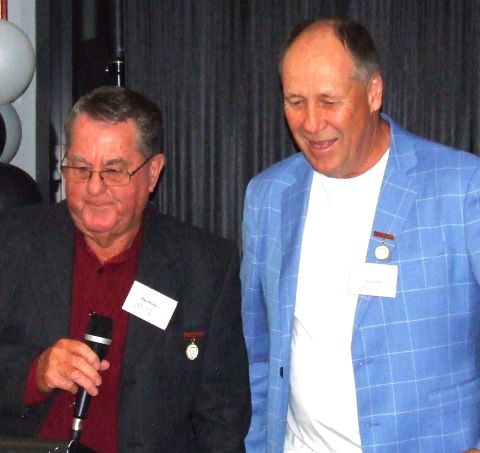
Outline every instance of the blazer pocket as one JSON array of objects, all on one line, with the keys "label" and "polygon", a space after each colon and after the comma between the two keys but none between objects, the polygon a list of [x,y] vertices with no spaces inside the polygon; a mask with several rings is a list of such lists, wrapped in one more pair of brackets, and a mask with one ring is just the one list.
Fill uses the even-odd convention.
[{"label": "blazer pocket", "polygon": [[421,417],[426,423],[426,431],[424,434],[430,436],[438,436],[455,435],[455,433],[468,433],[470,435],[478,430],[480,418],[480,379],[477,378],[457,385],[452,386],[430,393],[428,397],[428,407],[423,410],[425,417]]},{"label": "blazer pocket", "polygon": [[473,402],[478,403],[480,396],[480,378],[476,378],[454,386],[450,386],[435,392],[430,393],[429,398],[429,403],[434,406],[443,407],[448,406],[450,404],[460,401],[464,404],[473,403]]}]

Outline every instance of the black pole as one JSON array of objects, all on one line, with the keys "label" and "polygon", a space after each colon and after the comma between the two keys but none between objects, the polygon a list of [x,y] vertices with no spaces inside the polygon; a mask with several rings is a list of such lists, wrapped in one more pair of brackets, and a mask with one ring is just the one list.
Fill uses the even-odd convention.
[{"label": "black pole", "polygon": [[125,71],[124,67],[125,63],[124,56],[123,21],[123,0],[110,0],[110,9],[111,25],[113,33],[112,34],[112,40],[111,51],[112,57],[107,64],[106,71],[112,75],[112,83],[118,86],[124,86],[125,82]]}]

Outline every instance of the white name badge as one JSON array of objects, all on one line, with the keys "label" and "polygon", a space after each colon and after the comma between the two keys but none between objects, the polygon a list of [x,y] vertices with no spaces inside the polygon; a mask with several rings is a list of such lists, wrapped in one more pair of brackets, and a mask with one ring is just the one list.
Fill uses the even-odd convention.
[{"label": "white name badge", "polygon": [[176,301],[135,280],[122,307],[122,309],[136,316],[145,321],[165,330],[170,320],[177,305]]},{"label": "white name badge", "polygon": [[398,265],[393,265],[370,263],[357,263],[352,266],[350,278],[350,284],[349,288],[352,293],[360,295],[379,296],[393,298],[396,296],[396,292],[398,269]]}]

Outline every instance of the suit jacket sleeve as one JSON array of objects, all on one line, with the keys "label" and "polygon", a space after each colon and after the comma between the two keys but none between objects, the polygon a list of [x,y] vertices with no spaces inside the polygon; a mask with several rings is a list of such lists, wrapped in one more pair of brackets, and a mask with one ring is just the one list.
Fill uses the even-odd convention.
[{"label": "suit jacket sleeve", "polygon": [[[35,358],[43,350],[35,342],[26,340],[27,330],[22,328],[18,318],[26,320],[26,324],[35,324],[34,316],[29,309],[18,302],[21,297],[16,297],[23,288],[23,283],[29,280],[29,253],[30,244],[23,235],[24,229],[21,222],[17,222],[17,217],[14,210],[2,211],[2,218],[0,224],[0,244],[2,251],[0,255],[0,401],[0,433],[6,430],[11,432],[16,431],[21,435],[31,435],[30,428],[36,425],[38,419],[37,415],[44,409],[44,404],[34,408],[26,407],[24,403],[25,386],[29,370]],[[18,417],[26,422],[21,426],[17,426]],[[24,424],[26,431],[22,431]]]},{"label": "suit jacket sleeve", "polygon": [[262,236],[258,228],[258,223],[255,213],[259,211],[254,206],[253,194],[257,191],[253,188],[256,181],[252,181],[247,189],[244,212],[243,229],[243,257],[241,273],[242,285],[242,312],[249,364],[250,382],[252,397],[252,423],[246,439],[246,448],[249,453],[266,451],[267,398],[268,382],[269,332],[265,302],[261,278],[264,271],[262,265],[265,261],[262,255],[263,251]]},{"label": "suit jacket sleeve", "polygon": [[[465,213],[465,224],[467,243],[467,247],[470,261],[475,278],[478,284],[480,284],[480,200],[480,174],[478,169],[474,175],[470,183],[466,194],[464,211]],[[480,449],[480,439],[477,439],[476,444],[472,448]]]},{"label": "suit jacket sleeve", "polygon": [[467,247],[471,265],[475,276],[476,281],[480,284],[480,195],[480,171],[477,170],[469,185],[465,198],[465,205],[464,209],[465,217],[465,223],[467,242]]},{"label": "suit jacket sleeve", "polygon": [[[25,387],[29,371],[36,357],[56,339],[68,334],[68,325],[69,313],[68,306],[70,281],[69,276],[71,257],[71,234],[59,234],[59,231],[70,232],[71,228],[68,214],[65,206],[59,205],[45,211],[41,205],[13,209],[2,211],[0,218],[0,414],[0,434],[27,436],[34,435],[49,402],[27,407],[24,403]],[[59,226],[52,234],[56,242],[50,242],[48,238],[42,241],[38,232],[47,230],[50,224]],[[64,291],[52,291],[56,287],[55,280],[59,280]],[[63,256],[59,256],[59,248],[65,251]],[[55,317],[50,316],[51,310],[55,313]]]},{"label": "suit jacket sleeve", "polygon": [[219,268],[224,269],[218,276],[217,284],[218,292],[215,296],[215,304],[212,312],[209,329],[206,335],[210,340],[206,346],[203,369],[201,373],[199,391],[195,399],[193,410],[193,423],[199,451],[224,453],[231,452],[245,452],[244,439],[248,430],[251,413],[246,354],[241,322],[240,303],[239,260],[237,249],[233,246],[228,254],[227,262],[219,260],[224,266]]}]

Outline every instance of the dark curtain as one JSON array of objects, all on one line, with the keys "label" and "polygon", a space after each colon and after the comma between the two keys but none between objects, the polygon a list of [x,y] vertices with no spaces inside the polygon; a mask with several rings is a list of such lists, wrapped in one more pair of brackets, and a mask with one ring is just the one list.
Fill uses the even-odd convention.
[{"label": "dark curtain", "polygon": [[250,178],[268,166],[296,151],[283,118],[281,89],[277,69],[278,52],[292,27],[303,20],[327,16],[349,17],[361,22],[370,29],[381,53],[384,81],[384,111],[409,130],[444,143],[480,154],[480,60],[480,0],[330,0],[125,0],[126,86],[143,93],[162,107],[165,120],[164,151],[167,157],[167,167],[156,199],[163,211],[231,239],[239,241],[244,190]]}]

